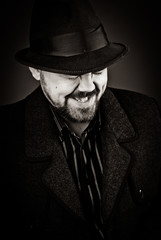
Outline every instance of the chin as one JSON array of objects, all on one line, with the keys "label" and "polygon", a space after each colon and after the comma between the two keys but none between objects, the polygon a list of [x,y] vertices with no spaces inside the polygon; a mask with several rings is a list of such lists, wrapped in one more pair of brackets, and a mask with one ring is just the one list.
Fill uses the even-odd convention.
[{"label": "chin", "polygon": [[70,109],[68,113],[68,120],[75,122],[83,123],[88,122],[90,122],[95,116],[97,108],[96,106],[91,107],[93,108],[89,108],[75,109]]}]

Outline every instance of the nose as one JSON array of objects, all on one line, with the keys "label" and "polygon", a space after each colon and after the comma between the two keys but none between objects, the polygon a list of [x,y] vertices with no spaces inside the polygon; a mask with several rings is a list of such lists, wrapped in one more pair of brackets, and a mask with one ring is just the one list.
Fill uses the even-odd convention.
[{"label": "nose", "polygon": [[88,74],[84,74],[79,77],[80,78],[79,87],[78,85],[78,90],[81,92],[90,92],[94,90],[95,89],[95,85],[93,81],[93,77],[92,75],[94,74],[90,73],[86,73]]}]

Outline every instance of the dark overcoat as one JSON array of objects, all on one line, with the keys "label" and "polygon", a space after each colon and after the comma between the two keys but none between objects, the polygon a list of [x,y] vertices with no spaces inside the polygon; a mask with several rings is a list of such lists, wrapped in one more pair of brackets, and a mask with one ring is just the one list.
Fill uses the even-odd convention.
[{"label": "dark overcoat", "polygon": [[[53,240],[62,239],[79,240],[96,239],[90,233],[79,198],[79,196],[66,160],[64,156],[57,129],[55,124],[47,101],[39,87],[25,99],[17,103],[1,107],[1,190],[1,234],[3,233],[7,240],[9,235],[18,239],[38,239]],[[106,230],[109,239],[138,239],[159,239],[158,236],[161,236],[161,230],[160,189],[159,183],[161,164],[161,123],[160,114],[155,101],[151,98],[138,93],[127,91],[107,88],[105,93],[101,100],[100,106],[102,122],[101,134],[102,138],[103,167],[104,171],[102,186],[102,212]]]}]

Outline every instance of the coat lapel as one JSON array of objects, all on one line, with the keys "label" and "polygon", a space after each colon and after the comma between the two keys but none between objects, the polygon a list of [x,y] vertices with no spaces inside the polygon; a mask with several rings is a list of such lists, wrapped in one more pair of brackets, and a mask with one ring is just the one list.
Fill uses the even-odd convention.
[{"label": "coat lapel", "polygon": [[25,124],[25,149],[26,155],[31,158],[29,160],[33,162],[36,161],[46,161],[46,158],[48,158],[52,155],[54,143],[54,137],[57,133],[54,127],[53,121],[49,107],[49,105],[45,97],[42,92],[40,86],[39,88],[35,90],[32,94],[27,97],[26,99]]},{"label": "coat lapel", "polygon": [[102,204],[103,208],[102,212],[104,220],[109,220],[112,214],[112,211],[117,202],[118,198],[119,197],[124,183],[131,166],[131,157],[129,153],[125,149],[121,147],[121,142],[127,141],[131,141],[135,138],[135,133],[133,128],[127,116],[114,95],[110,89],[107,89],[106,93],[102,100],[102,138],[103,166],[104,172],[103,176],[102,197]]},{"label": "coat lapel", "polygon": [[26,116],[25,137],[25,148],[28,159],[33,164],[37,164],[49,160],[48,167],[44,171],[42,175],[42,181],[45,186],[53,197],[54,197],[68,209],[74,213],[79,216],[84,217],[78,193],[75,186],[74,181],[63,153],[61,145],[59,141],[59,137],[48,102],[44,96],[40,88],[38,88],[34,93],[29,96],[26,102]]},{"label": "coat lapel", "polygon": [[[35,92],[28,97],[26,101],[26,125],[25,129],[26,133],[25,144],[26,154],[32,163],[41,164],[42,161],[50,160],[50,161],[42,176],[42,180],[44,184],[53,196],[55,197],[72,212],[83,218],[84,216],[78,194],[70,171],[66,160],[64,156],[60,142],[59,142],[57,129],[54,123],[48,102],[42,93],[41,89],[39,87]],[[127,116],[110,89],[107,89],[101,102],[102,126],[102,138],[103,160],[104,173],[103,180],[103,192],[102,196],[103,216],[105,220],[109,218],[116,203],[130,166],[130,155],[121,147],[120,142],[123,141],[130,141],[135,135],[133,128]]]}]

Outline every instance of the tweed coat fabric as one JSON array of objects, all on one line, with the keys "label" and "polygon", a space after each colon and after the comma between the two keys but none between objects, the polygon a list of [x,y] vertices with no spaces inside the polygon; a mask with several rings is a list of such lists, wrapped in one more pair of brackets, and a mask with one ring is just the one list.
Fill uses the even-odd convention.
[{"label": "tweed coat fabric", "polygon": [[[55,124],[47,101],[39,87],[25,99],[19,102],[1,108],[1,164],[2,168],[1,173],[1,217],[3,220],[1,232],[5,234],[6,238],[11,234],[18,239],[71,239],[84,240],[91,239],[95,240],[96,236],[91,233],[85,218],[77,190],[64,155],[58,135],[58,131]],[[108,239],[114,240],[119,239],[158,239],[159,233],[161,237],[161,230],[160,188],[161,150],[161,121],[159,111],[155,102],[152,98],[145,96],[141,94],[123,90],[108,88],[101,100],[100,107],[102,122],[101,134],[102,138],[102,146],[103,166],[104,172],[102,186],[102,212]]]}]

